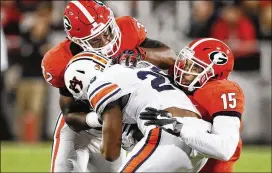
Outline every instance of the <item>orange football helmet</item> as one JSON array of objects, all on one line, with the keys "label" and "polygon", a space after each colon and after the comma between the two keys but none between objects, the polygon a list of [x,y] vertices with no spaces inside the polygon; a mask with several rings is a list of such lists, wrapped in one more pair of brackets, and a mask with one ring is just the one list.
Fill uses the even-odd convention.
[{"label": "orange football helmet", "polygon": [[[117,53],[120,47],[121,43],[121,33],[119,28],[116,22],[112,11],[102,3],[98,1],[94,0],[81,0],[77,1],[70,1],[67,5],[64,12],[64,27],[66,32],[69,39],[79,45],[85,50],[89,50],[97,52],[102,54],[106,56],[112,56]],[[95,43],[97,36],[101,35],[105,35],[108,37],[110,34],[110,40],[104,45],[94,46],[93,43]]]},{"label": "orange football helmet", "polygon": [[[201,38],[203,39],[198,39],[192,42],[181,50],[175,63],[174,70],[174,77],[175,83],[183,87],[187,87],[189,91],[193,91],[194,89],[203,87],[208,80],[220,80],[229,78],[230,73],[233,69],[234,63],[234,57],[231,50],[226,44],[221,41],[217,39],[211,38]],[[187,76],[194,76],[191,81],[186,81]]]}]

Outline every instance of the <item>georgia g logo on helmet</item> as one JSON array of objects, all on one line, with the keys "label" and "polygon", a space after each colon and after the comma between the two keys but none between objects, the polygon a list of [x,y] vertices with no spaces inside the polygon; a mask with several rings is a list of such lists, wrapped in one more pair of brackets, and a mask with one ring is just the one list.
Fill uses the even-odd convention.
[{"label": "georgia g logo on helmet", "polygon": [[212,62],[217,65],[223,65],[227,63],[228,59],[227,55],[224,53],[220,51],[214,51],[210,53],[209,56],[209,57],[211,61]]},{"label": "georgia g logo on helmet", "polygon": [[65,15],[63,21],[64,19],[64,26],[66,31],[69,31],[73,28],[72,27],[71,23],[68,17],[66,16]]}]

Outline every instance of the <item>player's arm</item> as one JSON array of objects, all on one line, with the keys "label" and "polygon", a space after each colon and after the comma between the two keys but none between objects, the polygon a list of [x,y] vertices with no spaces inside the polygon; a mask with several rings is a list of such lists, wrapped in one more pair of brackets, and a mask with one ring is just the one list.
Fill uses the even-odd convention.
[{"label": "player's arm", "polygon": [[120,154],[121,145],[122,141],[122,117],[121,108],[123,107],[123,103],[122,98],[128,98],[122,95],[121,88],[117,84],[106,81],[105,82],[102,76],[100,78],[96,78],[89,87],[87,93],[90,104],[93,109],[98,114],[100,118],[103,122],[102,131],[102,143],[100,148],[101,152],[105,159],[112,162],[118,158]]},{"label": "player's arm", "polygon": [[122,141],[122,115],[121,110],[119,106],[116,101],[107,105],[107,106],[102,114],[103,119],[102,136],[102,144],[100,150],[105,159],[112,162],[119,158],[120,154],[121,147]]},{"label": "player's arm", "polygon": [[141,49],[142,47],[146,53],[146,57],[145,60],[157,66],[162,69],[169,69],[170,66],[174,65],[176,57],[176,55],[174,51],[169,47],[163,43],[159,41],[147,38],[140,44]]},{"label": "player's arm", "polygon": [[65,88],[60,88],[60,93],[59,104],[64,117],[65,121],[69,127],[78,132],[84,130],[88,130],[88,129],[97,127],[101,126],[96,113],[95,112],[91,112],[89,111],[89,107],[85,102],[85,104],[81,101],[77,102],[70,94],[68,90]]},{"label": "player's arm", "polygon": [[180,134],[181,138],[185,143],[208,157],[226,161],[230,159],[234,153],[238,144],[240,135],[239,129],[240,127],[240,119],[237,117],[232,117],[227,115],[221,114],[214,118],[211,133],[209,133],[195,129],[193,125],[191,126],[186,126],[186,123],[181,129]]},{"label": "player's arm", "polygon": [[[193,148],[210,157],[217,159],[226,161],[230,159],[234,153],[237,147],[239,141],[240,135],[240,121],[244,108],[244,97],[242,91],[238,87],[234,88],[228,87],[224,89],[224,87],[217,86],[212,90],[208,90],[211,92],[203,91],[201,97],[206,99],[199,100],[203,106],[207,109],[209,113],[213,118],[211,133],[200,132],[195,129],[191,127],[187,126],[182,127],[180,135],[184,142]],[[200,97],[200,94],[196,92],[195,98]]]},{"label": "player's arm", "polygon": [[169,47],[163,43],[159,41],[148,38],[146,34],[147,32],[144,26],[139,21],[134,18],[130,18],[132,25],[134,29],[135,33],[137,33],[138,42],[135,47],[138,47],[143,50],[140,51],[145,60],[161,68],[162,69],[169,69],[170,66],[174,65],[176,57],[176,55],[174,51]]}]

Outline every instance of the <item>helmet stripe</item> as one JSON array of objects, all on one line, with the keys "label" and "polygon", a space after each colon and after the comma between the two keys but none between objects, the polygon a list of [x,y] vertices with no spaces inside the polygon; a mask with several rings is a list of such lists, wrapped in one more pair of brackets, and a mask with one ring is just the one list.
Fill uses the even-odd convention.
[{"label": "helmet stripe", "polygon": [[94,27],[97,27],[98,24],[96,23],[94,19],[84,6],[78,1],[70,1],[79,8],[89,21]]},{"label": "helmet stripe", "polygon": [[213,41],[218,41],[222,43],[228,47],[229,48],[225,43],[217,39],[213,38],[203,38],[205,39],[201,39],[194,43],[190,48],[193,50],[195,49],[195,47],[202,43],[206,41],[215,40]]}]

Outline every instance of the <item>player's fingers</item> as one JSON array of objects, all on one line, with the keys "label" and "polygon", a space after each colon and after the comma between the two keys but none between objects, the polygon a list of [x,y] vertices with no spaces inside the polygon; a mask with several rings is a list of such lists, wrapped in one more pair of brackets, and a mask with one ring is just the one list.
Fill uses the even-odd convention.
[{"label": "player's fingers", "polygon": [[128,55],[126,55],[125,60],[125,65],[128,66],[130,65],[130,56]]},{"label": "player's fingers", "polygon": [[145,110],[147,111],[154,112],[158,112],[158,110],[154,108],[150,107],[146,107]]},{"label": "player's fingers", "polygon": [[155,120],[151,120],[146,122],[143,124],[147,126],[154,125],[158,125],[156,121]]},{"label": "player's fingers", "polygon": [[154,119],[157,119],[157,117],[159,114],[155,112],[142,112],[141,111],[140,116],[145,116],[154,117]]},{"label": "player's fingers", "polygon": [[136,67],[137,65],[137,59],[135,59],[132,63],[133,67]]},{"label": "player's fingers", "polygon": [[144,114],[140,114],[139,118],[143,120],[156,120],[157,119],[156,116],[152,115]]}]

